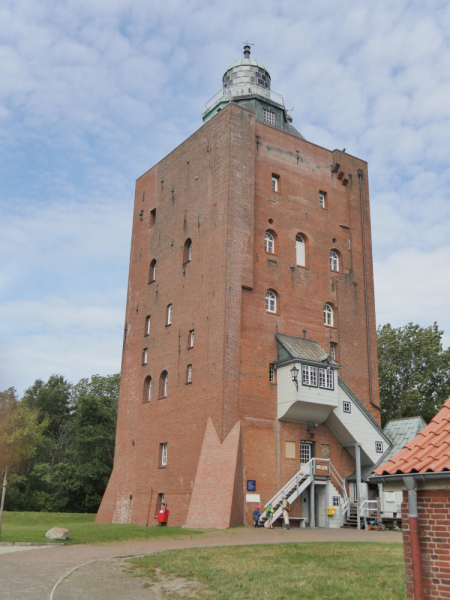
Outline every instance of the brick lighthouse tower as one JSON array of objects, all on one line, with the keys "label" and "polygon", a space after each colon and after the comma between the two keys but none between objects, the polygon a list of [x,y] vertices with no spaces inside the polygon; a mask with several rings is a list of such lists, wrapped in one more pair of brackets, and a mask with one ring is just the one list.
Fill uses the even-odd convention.
[{"label": "brick lighthouse tower", "polygon": [[283,491],[290,498],[293,515],[308,526],[339,526],[351,503],[360,504],[361,486],[347,483],[346,477],[356,469],[356,481],[360,483],[361,469],[375,464],[391,443],[380,428],[375,315],[367,163],[344,152],[328,150],[306,140],[294,127],[281,96],[271,91],[271,77],[265,66],[250,57],[250,46],[244,46],[244,58],[232,63],[224,73],[222,89],[207,103],[201,128],[137,180],[135,200],[114,468],[96,521],[153,525],[162,502],[168,503],[169,524],[193,527],[225,527],[249,523],[256,503],[276,502]]}]

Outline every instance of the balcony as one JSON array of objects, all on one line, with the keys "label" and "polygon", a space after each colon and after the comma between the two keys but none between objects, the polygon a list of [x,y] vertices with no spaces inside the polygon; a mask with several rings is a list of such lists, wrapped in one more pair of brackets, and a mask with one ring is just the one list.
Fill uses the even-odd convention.
[{"label": "balcony", "polygon": [[258,85],[247,85],[242,87],[239,86],[227,89],[223,88],[212,97],[205,105],[205,111],[207,111],[218,101],[222,99],[231,101],[233,98],[251,95],[257,95],[266,98],[279,105],[284,107],[284,101],[282,96],[265,88]]}]

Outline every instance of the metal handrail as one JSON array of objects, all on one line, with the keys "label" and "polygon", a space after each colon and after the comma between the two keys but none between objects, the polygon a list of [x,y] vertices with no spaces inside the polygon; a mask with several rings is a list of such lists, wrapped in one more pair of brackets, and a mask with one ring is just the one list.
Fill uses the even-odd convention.
[{"label": "metal handrail", "polygon": [[228,88],[230,89],[223,88],[216,93],[205,105],[205,110],[207,110],[219,99],[223,97],[232,97],[256,94],[267,98],[284,107],[284,101],[281,95],[258,85],[243,85],[233,88]]}]

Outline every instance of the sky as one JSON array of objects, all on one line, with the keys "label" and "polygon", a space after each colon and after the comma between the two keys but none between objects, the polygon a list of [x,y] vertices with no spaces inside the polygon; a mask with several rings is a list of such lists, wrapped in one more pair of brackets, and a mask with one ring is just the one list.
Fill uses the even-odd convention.
[{"label": "sky", "polygon": [[450,346],[450,201],[450,5],[447,1],[321,0],[255,0],[222,2],[199,0],[59,0],[1,0],[0,15],[0,390],[13,386],[21,393],[37,379],[59,373],[72,382],[97,373],[104,375],[120,372],[134,188],[135,180],[201,126],[204,105],[221,87],[221,78],[228,65],[242,56],[243,41],[253,42],[252,56],[267,66],[272,78],[272,90],[282,95],[288,108],[293,107],[293,125],[309,140],[328,149],[341,148],[369,162],[377,322],[398,327],[412,321],[426,327],[436,321],[444,332],[444,346]]}]

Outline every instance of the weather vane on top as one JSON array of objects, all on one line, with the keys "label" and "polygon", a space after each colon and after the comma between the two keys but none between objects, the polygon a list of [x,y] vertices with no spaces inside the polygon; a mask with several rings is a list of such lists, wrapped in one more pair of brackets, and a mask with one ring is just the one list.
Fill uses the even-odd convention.
[{"label": "weather vane on top", "polygon": [[249,58],[250,54],[250,46],[252,46],[255,44],[253,43],[245,42],[244,45],[244,54],[245,58]]}]

